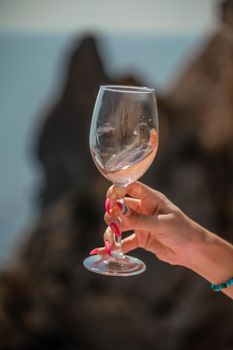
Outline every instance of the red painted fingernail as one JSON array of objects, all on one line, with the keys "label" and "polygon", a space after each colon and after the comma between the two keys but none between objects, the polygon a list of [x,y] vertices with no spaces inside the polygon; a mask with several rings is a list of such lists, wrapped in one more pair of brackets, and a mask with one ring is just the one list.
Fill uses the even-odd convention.
[{"label": "red painted fingernail", "polygon": [[98,253],[100,249],[101,248],[94,248],[96,249],[91,250],[89,254],[89,255],[93,255],[98,254]]},{"label": "red painted fingernail", "polygon": [[122,211],[123,207],[123,204],[120,202],[116,202],[117,205],[120,210]]},{"label": "red painted fingernail", "polygon": [[111,216],[111,211],[110,213],[111,208],[110,204],[110,200],[108,197],[105,202],[105,209],[109,216],[110,214]]},{"label": "red painted fingernail", "polygon": [[118,202],[116,203],[119,209],[121,210],[122,214],[126,215],[124,214],[126,214],[128,209],[127,208],[127,207],[124,203],[120,202]]},{"label": "red painted fingernail", "polygon": [[110,241],[105,241],[105,249],[108,255],[111,256],[112,255],[111,252],[111,246],[109,242]]},{"label": "red painted fingernail", "polygon": [[112,222],[112,224],[111,222],[109,226],[113,232],[118,236],[121,237],[122,235],[122,234],[118,226],[115,222]]}]

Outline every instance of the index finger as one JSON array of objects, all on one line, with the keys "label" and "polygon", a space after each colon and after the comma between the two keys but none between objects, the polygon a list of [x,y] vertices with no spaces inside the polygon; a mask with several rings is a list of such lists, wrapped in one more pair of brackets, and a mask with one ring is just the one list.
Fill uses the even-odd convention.
[{"label": "index finger", "polygon": [[166,200],[166,198],[161,192],[157,191],[142,183],[138,181],[132,183],[125,188],[122,188],[122,192],[119,191],[119,187],[113,185],[108,189],[107,194],[107,198],[111,198],[114,202],[117,199],[121,199],[125,197],[127,193],[131,197],[138,199],[143,200],[153,199],[152,198],[161,204]]},{"label": "index finger", "polygon": [[144,199],[153,195],[153,190],[149,187],[140,182],[136,181],[138,182],[131,183],[127,188],[127,189],[126,193],[135,198],[142,199]]},{"label": "index finger", "polygon": [[127,195],[128,193],[131,197],[143,200],[150,198],[153,198],[157,200],[162,201],[163,199],[163,194],[138,181],[136,181],[128,186],[126,191]]},{"label": "index finger", "polygon": [[144,199],[152,196],[158,191],[155,191],[149,187],[140,182],[137,181],[132,183],[125,188],[124,187],[120,193],[119,188],[119,187],[113,185],[108,189],[107,193],[107,197],[113,199],[121,198],[128,194],[132,197],[135,198],[140,199]]},{"label": "index finger", "polygon": [[119,199],[123,199],[125,196],[127,192],[127,187],[121,187],[112,185],[108,190],[107,193],[106,197],[114,200]]}]

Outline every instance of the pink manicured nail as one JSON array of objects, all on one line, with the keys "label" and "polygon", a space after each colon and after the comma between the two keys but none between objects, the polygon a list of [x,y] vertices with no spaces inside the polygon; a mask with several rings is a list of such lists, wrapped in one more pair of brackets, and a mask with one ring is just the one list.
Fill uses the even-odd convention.
[{"label": "pink manicured nail", "polygon": [[122,235],[122,234],[118,226],[115,222],[111,222],[109,225],[109,226],[114,233],[118,236],[121,237]]},{"label": "pink manicured nail", "polygon": [[116,202],[116,204],[121,211],[122,211],[123,208],[123,204],[120,202]]},{"label": "pink manicured nail", "polygon": [[110,214],[111,216],[111,211],[110,213],[111,208],[110,204],[110,200],[108,197],[105,202],[105,209],[109,216]]},{"label": "pink manicured nail", "polygon": [[89,255],[93,255],[98,254],[98,253],[100,249],[101,248],[94,248],[96,249],[91,250],[89,254]]},{"label": "pink manicured nail", "polygon": [[116,203],[119,209],[121,210],[122,214],[126,215],[124,214],[126,214],[128,209],[126,205],[125,204],[121,202],[118,202]]},{"label": "pink manicured nail", "polygon": [[112,255],[111,252],[111,246],[109,242],[110,241],[105,241],[105,249],[108,255],[111,256]]}]

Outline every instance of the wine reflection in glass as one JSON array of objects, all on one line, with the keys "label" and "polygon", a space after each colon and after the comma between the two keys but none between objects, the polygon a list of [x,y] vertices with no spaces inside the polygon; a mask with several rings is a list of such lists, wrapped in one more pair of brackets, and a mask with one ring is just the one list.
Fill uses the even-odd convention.
[{"label": "wine reflection in glass", "polygon": [[[93,159],[99,171],[116,186],[117,190],[123,195],[120,201],[123,205],[125,192],[127,186],[141,177],[148,169],[154,160],[158,146],[158,117],[156,97],[154,89],[145,87],[124,86],[110,85],[104,85],[100,87],[96,101],[92,118],[90,133],[90,148]],[[110,257],[107,253],[103,256],[96,255],[90,256],[84,260],[84,266],[90,271],[105,275],[120,276],[127,276],[139,274],[145,271],[145,265],[140,259],[122,254],[121,239],[120,235],[114,235],[114,248]]]}]

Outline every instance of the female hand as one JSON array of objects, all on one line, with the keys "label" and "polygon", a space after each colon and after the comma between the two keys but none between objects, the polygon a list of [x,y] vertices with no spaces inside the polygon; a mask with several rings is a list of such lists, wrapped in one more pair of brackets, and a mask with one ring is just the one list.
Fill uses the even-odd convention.
[{"label": "female hand", "polygon": [[[185,215],[185,214],[161,193],[148,187],[140,182],[135,182],[128,186],[125,193],[131,197],[125,197],[125,202],[126,208],[124,208],[125,214],[122,214],[121,205],[117,205],[117,199],[122,198],[122,194],[117,187],[111,186],[107,193],[107,198],[109,210],[105,215],[105,221],[111,227],[114,225],[118,232],[132,230],[135,232],[121,242],[124,253],[137,248],[143,248],[155,254],[161,260],[173,264],[183,265],[187,266],[188,264],[190,250],[194,249],[194,245],[204,234],[204,229]],[[114,244],[111,236],[111,230],[107,229],[104,236],[105,246],[107,242],[107,249],[111,249],[111,245]]]},{"label": "female hand", "polygon": [[[124,194],[120,188],[114,186],[110,187],[107,193],[105,221],[109,225],[104,234],[105,248],[96,248],[89,254],[97,254],[101,255],[107,253],[111,256],[111,249],[115,246],[114,234],[121,235],[122,231],[134,230],[134,233],[122,240],[122,246],[124,254],[136,248],[143,248],[153,253],[161,260],[174,265],[182,265],[192,270],[203,277],[210,282],[215,284],[224,283],[233,277],[233,245],[212,233],[192,220],[187,216],[161,193],[146,186],[138,181],[128,186]],[[233,299],[233,285],[221,291]],[[127,194],[131,197],[125,197],[125,207],[117,201]]]}]

